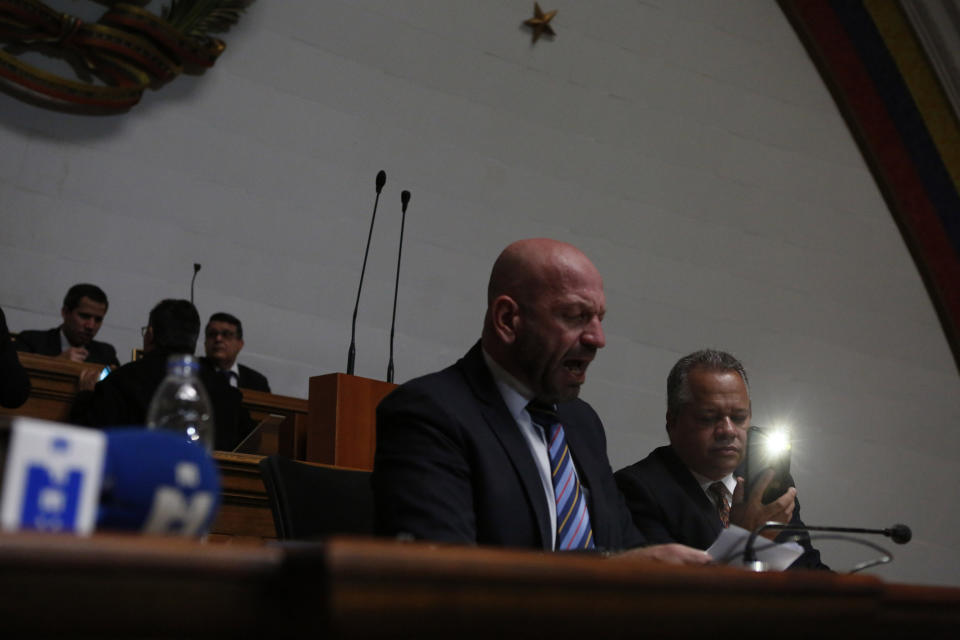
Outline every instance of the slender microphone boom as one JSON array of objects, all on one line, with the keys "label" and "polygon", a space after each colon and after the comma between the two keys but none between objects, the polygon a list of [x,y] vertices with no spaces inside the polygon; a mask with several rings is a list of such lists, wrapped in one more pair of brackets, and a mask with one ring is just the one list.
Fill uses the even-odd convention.
[{"label": "slender microphone boom", "polygon": [[401,193],[402,215],[400,237],[398,249],[398,255],[396,276],[395,283],[395,292],[393,306],[393,311],[390,335],[389,355],[389,359],[387,371],[387,382],[393,382],[394,378],[394,368],[393,353],[395,326],[400,267],[405,220],[405,216],[411,195],[409,190],[403,190]]},{"label": "slender microphone boom", "polygon": [[910,541],[912,537],[911,529],[907,525],[901,524],[896,524],[889,528],[879,529],[821,526],[794,525],[774,522],[767,522],[752,531],[745,546],[743,554],[743,560],[748,563],[756,561],[755,540],[762,531],[770,529],[801,532],[816,531],[839,533],[877,534],[889,537],[897,544],[904,544]]},{"label": "slender microphone boom", "polygon": [[377,174],[375,184],[376,194],[368,237],[363,262],[357,296],[352,318],[351,337],[351,341],[348,352],[347,375],[353,375],[354,370],[356,350],[355,345],[355,336],[357,316],[360,298],[365,271],[372,235],[379,198],[381,192],[386,180],[386,175],[384,170],[380,170]]},{"label": "slender microphone boom", "polygon": [[197,275],[201,268],[201,263],[193,263],[193,270],[194,268],[193,275],[191,280],[190,295],[190,301],[192,305],[194,302],[194,286]]}]

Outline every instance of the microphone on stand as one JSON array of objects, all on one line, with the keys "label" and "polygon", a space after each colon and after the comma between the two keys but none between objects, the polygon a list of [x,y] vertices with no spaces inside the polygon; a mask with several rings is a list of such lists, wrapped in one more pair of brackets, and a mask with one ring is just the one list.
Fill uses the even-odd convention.
[{"label": "microphone on stand", "polygon": [[217,464],[204,448],[175,433],[158,430],[114,428],[104,430],[106,437],[106,450],[103,465],[103,484],[100,492],[96,529],[130,531],[152,534],[201,537],[208,532],[219,510],[221,490]]},{"label": "microphone on stand", "polygon": [[355,344],[355,337],[356,323],[360,297],[369,251],[378,203],[380,194],[385,183],[386,175],[384,170],[380,170],[377,174],[375,183],[376,191],[376,195],[366,247],[363,262],[357,296],[352,318],[351,339],[348,354],[347,375],[353,375],[354,369],[356,351]]},{"label": "microphone on stand", "polygon": [[190,291],[190,301],[192,305],[194,302],[194,286],[197,275],[201,268],[201,263],[194,263],[193,266],[194,272],[191,280]]},{"label": "microphone on stand", "polygon": [[[765,530],[771,529],[785,531],[805,532],[816,531],[847,534],[851,533],[884,535],[890,538],[895,544],[905,544],[912,539],[912,531],[906,524],[895,524],[891,527],[882,529],[823,526],[796,525],[773,522],[767,522],[752,531],[745,545],[742,558],[745,565],[755,571],[763,571],[765,567],[763,562],[757,560],[755,545],[756,537]],[[878,547],[868,544],[884,553],[887,557],[882,560],[869,562],[855,568],[851,573],[876,564],[888,562],[892,559],[892,555]]]},{"label": "microphone on stand", "polygon": [[0,464],[5,468],[0,489],[0,519],[5,529],[43,531],[87,535],[96,530],[122,530],[156,534],[201,537],[208,532],[220,505],[221,488],[217,464],[205,449],[172,432],[125,427],[101,430],[91,429],[15,416],[9,429],[0,429]]},{"label": "microphone on stand", "polygon": [[394,377],[394,370],[393,353],[395,326],[397,298],[398,294],[399,278],[405,220],[405,216],[411,195],[409,190],[403,190],[401,193],[402,215],[400,238],[398,249],[398,255],[395,285],[395,293],[393,305],[393,313],[390,336],[390,350],[389,361],[387,371],[387,382],[393,383]]}]

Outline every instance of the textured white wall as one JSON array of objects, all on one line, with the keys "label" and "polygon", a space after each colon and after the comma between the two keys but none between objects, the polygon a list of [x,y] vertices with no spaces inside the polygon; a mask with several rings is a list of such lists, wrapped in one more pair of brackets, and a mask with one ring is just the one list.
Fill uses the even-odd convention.
[{"label": "textured white wall", "polygon": [[[664,377],[676,358],[704,345],[732,350],[752,375],[756,424],[790,420],[797,435],[793,466],[807,523],[885,526],[900,520],[914,526],[915,540],[878,574],[902,581],[960,584],[960,513],[957,509],[960,406],[957,369],[916,269],[832,100],[776,4],[765,1],[555,1],[557,39],[533,45],[520,24],[531,13],[529,1],[273,0],[257,2],[227,36],[228,51],[206,76],[180,78],[124,116],[87,117],[42,111],[0,94],[0,218],[3,271],[0,299],[13,329],[54,326],[65,288],[77,281],[96,281],[108,291],[112,305],[101,335],[124,353],[136,345],[149,308],[162,297],[186,297],[194,260],[203,263],[196,292],[201,316],[225,309],[244,319],[247,346],[241,359],[268,374],[276,392],[305,397],[308,376],[345,369],[349,326],[378,169],[388,171],[359,315],[357,374],[384,378],[402,188],[411,190],[398,313],[396,364],[398,381],[442,367],[466,351],[479,334],[486,277],[497,252],[514,238],[545,235],[571,241],[591,255],[606,277],[608,346],[594,365],[584,395],[606,420],[612,464],[623,467],[663,443]],[[841,569],[869,555],[856,548],[823,544],[825,561]]]}]

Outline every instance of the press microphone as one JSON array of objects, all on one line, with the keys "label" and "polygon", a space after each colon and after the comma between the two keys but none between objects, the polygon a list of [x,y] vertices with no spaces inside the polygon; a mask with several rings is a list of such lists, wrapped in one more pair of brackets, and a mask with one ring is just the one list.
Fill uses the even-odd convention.
[{"label": "press microphone", "polygon": [[348,353],[347,374],[353,376],[354,370],[356,350],[355,345],[355,337],[356,323],[360,297],[367,261],[377,209],[380,194],[385,183],[386,175],[384,170],[380,170],[377,174],[375,184],[376,194],[366,248],[364,256],[357,296],[352,318],[351,339]]},{"label": "press microphone", "polygon": [[97,430],[27,418],[17,417],[8,431],[0,432],[0,465],[5,466],[0,494],[0,520],[5,531],[30,530],[88,535],[95,530],[117,530],[166,535],[201,536],[209,530],[220,503],[220,485],[217,467],[205,449],[187,441],[176,433],[131,427]]},{"label": "press microphone", "polygon": [[405,221],[405,216],[411,195],[408,190],[401,191],[402,216],[400,238],[398,248],[398,254],[392,319],[390,335],[389,355],[389,359],[387,371],[387,382],[393,383],[394,378],[394,370],[393,353],[395,326],[397,300],[398,292],[400,267]]},{"label": "press microphone", "polygon": [[218,510],[220,498],[220,486],[218,470],[210,454],[202,447],[173,432],[135,428],[105,429],[107,442],[102,487],[96,525],[98,530],[130,531],[158,535],[200,537],[208,531]]},{"label": "press microphone", "polygon": [[889,528],[879,529],[823,526],[796,525],[774,522],[767,522],[752,531],[744,548],[743,557],[744,564],[757,563],[755,544],[756,537],[765,530],[776,530],[801,532],[818,531],[836,533],[874,534],[888,536],[895,544],[904,544],[910,541],[912,537],[912,530],[906,524],[895,524]]},{"label": "press microphone", "polygon": [[194,302],[194,286],[197,275],[201,268],[201,263],[193,263],[193,270],[194,268],[193,275],[191,280],[190,293],[190,301],[192,305]]}]

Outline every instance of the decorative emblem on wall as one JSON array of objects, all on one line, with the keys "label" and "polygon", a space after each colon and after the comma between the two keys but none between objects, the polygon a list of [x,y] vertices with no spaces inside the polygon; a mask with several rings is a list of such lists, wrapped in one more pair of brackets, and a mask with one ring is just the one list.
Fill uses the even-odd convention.
[{"label": "decorative emblem on wall", "polygon": [[[156,89],[185,71],[196,73],[212,66],[226,46],[223,41],[207,34],[227,31],[254,0],[171,0],[159,16],[131,3],[108,2],[110,8],[94,23],[85,22],[71,15],[55,11],[39,0],[0,0],[0,82],[10,93],[43,106],[93,113],[121,113],[135,105],[148,87]],[[76,80],[30,65],[17,55],[28,51],[37,51],[66,61],[76,73]]]},{"label": "decorative emblem on wall", "polygon": [[534,2],[534,16],[524,21],[524,24],[532,29],[532,43],[536,43],[542,34],[547,34],[551,36],[556,35],[549,23],[558,12],[555,10],[543,12],[538,3]]}]

